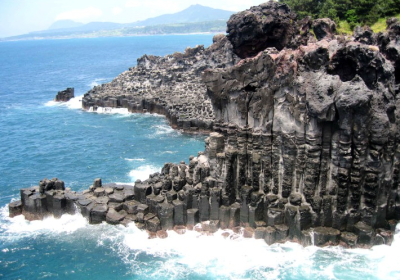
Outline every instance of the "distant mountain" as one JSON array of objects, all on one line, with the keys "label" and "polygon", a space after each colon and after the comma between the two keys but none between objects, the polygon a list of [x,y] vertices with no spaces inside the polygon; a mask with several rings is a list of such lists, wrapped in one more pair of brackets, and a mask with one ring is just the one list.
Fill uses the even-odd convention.
[{"label": "distant mountain", "polygon": [[[46,30],[33,32],[26,34],[2,39],[5,40],[21,40],[47,38],[71,38],[82,37],[105,36],[114,36],[130,34],[133,32],[135,34],[169,34],[173,33],[214,32],[217,30],[225,29],[226,25],[225,23],[234,12],[198,5],[193,5],[182,11],[172,14],[167,14],[144,20],[125,24],[109,22],[92,22],[85,24],[68,20],[57,21]],[[179,24],[179,26],[171,26],[175,24]]]},{"label": "distant mountain", "polygon": [[229,18],[234,12],[220,9],[216,9],[204,6],[198,4],[196,5],[192,5],[183,11],[172,14],[167,14],[132,23],[127,25],[132,26],[145,26],[160,25],[176,23],[201,22],[211,21],[218,20],[228,20]]},{"label": "distant mountain", "polygon": [[55,22],[47,29],[50,30],[62,29],[69,28],[73,28],[78,27],[83,25],[83,23],[77,22],[70,20],[60,20]]}]

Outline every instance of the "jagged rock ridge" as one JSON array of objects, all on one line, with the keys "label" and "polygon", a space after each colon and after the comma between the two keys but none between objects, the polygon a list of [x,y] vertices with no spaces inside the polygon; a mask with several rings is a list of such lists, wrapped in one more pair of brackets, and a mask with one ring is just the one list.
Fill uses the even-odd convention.
[{"label": "jagged rock ridge", "polygon": [[214,123],[214,116],[210,100],[205,94],[206,89],[204,83],[201,82],[201,72],[207,68],[214,67],[225,67],[234,65],[238,60],[237,56],[233,54],[231,45],[224,35],[216,35],[213,40],[214,44],[205,50],[203,46],[186,49],[185,53],[176,53],[163,57],[145,55],[137,60],[137,66],[121,74],[110,83],[97,86],[84,95],[82,102],[84,108],[88,109],[92,108],[96,111],[98,107],[125,107],[131,112],[146,112],[163,114],[167,117],[172,127],[193,131],[201,130],[206,131],[211,131]]},{"label": "jagged rock ridge", "polygon": [[[133,204],[131,220],[152,232],[174,228],[180,232],[184,226],[191,228],[200,221],[202,231],[213,232],[217,229],[244,227],[244,235],[264,239],[269,244],[290,239],[310,244],[312,234],[316,245],[340,244],[352,247],[385,243],[390,244],[394,227],[400,218],[399,173],[399,68],[399,21],[389,20],[387,33],[375,34],[368,29],[357,29],[353,38],[335,35],[335,25],[329,18],[312,21],[308,18],[299,21],[286,5],[272,1],[233,16],[228,22],[228,40],[222,35],[216,37],[214,45],[204,51],[201,47],[186,50],[181,69],[177,72],[173,67],[180,63],[174,55],[163,58],[142,57],[137,66],[110,83],[96,88],[84,97],[84,106],[126,106],[131,112],[147,110],[166,114],[173,124],[180,124],[182,111],[189,112],[194,119],[211,120],[213,132],[206,140],[206,151],[190,158],[189,164],[166,164],[160,173],[152,174],[148,180],[136,182],[133,196],[124,197],[110,204],[110,194],[97,183],[84,194],[77,194],[78,208],[89,206],[89,216],[102,212],[100,220],[112,214],[115,220],[124,221],[129,205]],[[196,95],[210,101],[212,115],[204,115],[189,105],[174,106],[171,88],[167,97],[158,88],[166,90],[171,81],[183,86],[187,84],[198,85]],[[17,213],[20,205],[10,205],[10,213]],[[222,59],[217,63],[210,63],[217,54]],[[257,30],[257,36],[251,37],[250,29]],[[189,129],[189,125],[181,123],[178,127]],[[279,34],[279,42],[270,42]],[[312,26],[317,39],[309,32]]]}]

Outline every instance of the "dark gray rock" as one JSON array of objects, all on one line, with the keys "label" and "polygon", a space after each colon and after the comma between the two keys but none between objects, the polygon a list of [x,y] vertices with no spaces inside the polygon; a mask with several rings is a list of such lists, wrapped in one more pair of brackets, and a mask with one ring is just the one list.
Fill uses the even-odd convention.
[{"label": "dark gray rock", "polygon": [[74,98],[74,88],[68,88],[62,91],[58,92],[55,98],[55,101],[60,102],[66,102],[73,98]]},{"label": "dark gray rock", "polygon": [[294,21],[296,16],[289,8],[286,4],[282,4],[274,1],[270,1],[260,5],[252,7],[248,10],[232,15],[227,23],[227,35],[233,46],[233,52],[242,58],[253,57],[268,47],[274,47],[279,50],[287,46],[296,32]]},{"label": "dark gray rock", "polygon": [[12,218],[14,217],[22,214],[22,203],[19,199],[18,201],[16,201],[9,203],[9,217]]},{"label": "dark gray rock", "polygon": [[106,216],[106,222],[110,224],[119,224],[123,221],[127,214],[124,210],[117,212],[114,208],[110,208],[107,213]]},{"label": "dark gray rock", "polygon": [[314,243],[316,246],[337,245],[339,242],[340,235],[340,231],[339,230],[328,227],[318,227],[313,230],[314,236]]},{"label": "dark gray rock", "polygon": [[106,217],[108,209],[107,205],[103,204],[98,204],[100,205],[96,205],[90,210],[89,223],[92,224],[98,224],[104,222],[102,221],[106,221]]},{"label": "dark gray rock", "polygon": [[327,39],[333,39],[335,34],[336,34],[336,23],[332,20],[328,18],[324,18],[320,19],[317,19],[313,21],[313,30],[318,40]]}]

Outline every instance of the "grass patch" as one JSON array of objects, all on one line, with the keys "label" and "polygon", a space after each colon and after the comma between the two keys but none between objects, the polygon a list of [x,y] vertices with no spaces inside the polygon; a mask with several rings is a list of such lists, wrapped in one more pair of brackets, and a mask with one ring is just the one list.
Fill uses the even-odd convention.
[{"label": "grass patch", "polygon": [[349,23],[345,20],[341,20],[343,21],[340,21],[337,28],[337,32],[340,34],[344,34],[343,33],[348,35],[352,35],[353,34],[353,30],[351,29]]},{"label": "grass patch", "polygon": [[[386,23],[386,18],[380,18],[378,21],[371,26],[371,29],[376,33],[385,31],[387,26]],[[395,17],[400,20],[400,13],[393,17]]]},{"label": "grass patch", "polygon": [[371,28],[375,33],[382,32],[385,30],[386,30],[387,25],[386,24],[386,19],[384,18],[380,18],[377,22],[372,25],[371,24]]},{"label": "grass patch", "polygon": [[[345,20],[341,20],[343,21],[340,21],[337,27],[337,32],[340,34],[344,34],[351,35],[353,34],[353,30],[351,29],[349,23]],[[380,18],[377,22],[370,26],[374,33],[375,32],[376,33],[385,31],[387,27],[386,23],[386,19],[388,18]],[[400,20],[400,14],[393,16]]]}]

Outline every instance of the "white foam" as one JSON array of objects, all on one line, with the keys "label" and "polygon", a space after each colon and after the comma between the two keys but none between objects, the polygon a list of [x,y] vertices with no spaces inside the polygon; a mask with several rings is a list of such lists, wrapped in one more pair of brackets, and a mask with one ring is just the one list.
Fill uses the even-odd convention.
[{"label": "white foam", "polygon": [[46,102],[44,105],[48,107],[59,106],[62,104],[59,102],[57,102],[53,100]]},{"label": "white foam", "polygon": [[146,160],[143,158],[131,158],[133,159],[128,158],[124,158],[124,160],[132,162],[133,161],[137,161],[142,162]]},{"label": "white foam", "polygon": [[164,151],[159,154],[175,154],[178,152],[176,151],[172,151],[166,150],[168,151]]},{"label": "white foam", "polygon": [[59,106],[65,106],[69,108],[70,109],[81,109],[82,107],[82,101],[83,95],[79,96],[77,96],[73,98],[66,102],[57,102],[53,100],[51,101],[46,102],[44,105],[48,107]]},{"label": "white foam", "polygon": [[97,81],[94,81],[90,83],[90,87],[93,88],[94,88],[94,87],[99,85]]},{"label": "white foam", "polygon": [[151,165],[142,165],[137,168],[130,171],[129,176],[132,177],[133,181],[136,181],[137,179],[144,180],[148,179],[149,175],[153,173],[159,172],[161,168]]},{"label": "white foam", "polygon": [[78,213],[74,215],[64,214],[60,218],[48,217],[42,220],[32,221],[27,221],[23,215],[17,216],[13,218],[8,218],[8,210],[6,206],[1,209],[1,220],[6,222],[0,224],[3,231],[2,235],[7,236],[12,239],[16,238],[20,238],[28,236],[31,237],[36,236],[40,234],[47,234],[51,233],[60,234],[69,234],[73,233],[79,229],[88,226],[88,222],[82,215]]},{"label": "white foam", "polygon": [[94,112],[100,114],[109,114],[122,115],[127,116],[131,114],[128,110],[127,108],[121,108],[103,107],[98,107],[95,111],[92,106],[91,108],[90,106],[89,111],[90,112]]},{"label": "white foam", "polygon": [[[374,247],[370,250],[360,249],[344,249],[340,247],[332,247],[320,248],[313,246],[303,248],[301,245],[294,243],[276,244],[269,246],[262,240],[248,239],[236,235],[235,238],[223,238],[220,230],[212,236],[202,235],[195,231],[188,231],[183,235],[179,235],[173,231],[168,231],[168,239],[149,239],[146,231],[139,230],[132,222],[127,228],[120,226],[114,226],[103,223],[99,225],[88,225],[87,220],[80,215],[64,215],[59,219],[49,218],[42,221],[27,222],[21,215],[11,219],[7,217],[8,213],[7,206],[1,209],[1,228],[3,233],[9,240],[26,236],[40,236],[40,238],[57,237],[60,241],[67,233],[73,240],[84,234],[96,241],[98,246],[104,246],[118,255],[131,269],[133,274],[139,277],[143,276],[154,279],[160,278],[169,279],[179,278],[183,279],[190,278],[191,275],[226,279],[357,279],[362,277],[368,279],[400,279],[400,268],[398,264],[398,254],[400,247],[400,232],[396,233],[392,246],[381,245]],[[227,231],[234,237],[233,232]]]},{"label": "white foam", "polygon": [[127,182],[129,183],[121,182],[115,182],[116,185],[128,185],[133,186],[136,184],[133,182]]},{"label": "white foam", "polygon": [[250,271],[268,268],[272,269],[271,273],[264,271],[265,277],[274,278],[279,275],[279,270],[296,266],[303,265],[310,261],[310,256],[316,252],[312,249],[303,248],[299,245],[294,243],[287,243],[283,245],[268,246],[263,240],[247,239],[240,237],[234,240],[230,239],[225,239],[221,236],[222,231],[217,232],[214,236],[208,236],[202,235],[194,231],[188,231],[183,235],[179,235],[173,231],[168,231],[168,238],[164,239],[147,239],[147,236],[134,231],[125,235],[124,242],[130,249],[138,251],[143,251],[148,254],[166,259],[166,263],[154,272],[152,276],[157,278],[167,274],[168,277],[183,276],[186,270],[201,274],[209,273],[216,276],[224,277],[229,276],[239,277],[244,277],[247,272]]},{"label": "white foam", "polygon": [[162,135],[174,133],[176,131],[173,128],[166,124],[157,124],[159,125],[154,125],[152,126],[152,130],[155,130],[155,135]]},{"label": "white foam", "polygon": [[[240,279],[256,278],[261,279],[341,279],[348,278],[355,279],[360,275],[368,276],[374,275],[376,279],[400,279],[400,270],[397,257],[400,245],[400,237],[398,233],[392,246],[383,245],[374,247],[370,250],[362,249],[344,249],[340,246],[320,248],[314,246],[304,247],[295,243],[276,244],[269,246],[262,240],[248,239],[241,237],[234,239],[224,239],[221,235],[221,230],[211,236],[202,235],[194,231],[188,231],[183,235],[179,235],[172,231],[168,231],[168,239],[148,239],[145,233],[132,229],[125,234],[123,243],[132,251],[142,252],[155,257],[162,258],[158,268],[152,272],[152,277],[185,278],[188,272],[203,275],[212,275],[217,278]],[[132,259],[125,259],[134,266],[138,265]]]},{"label": "white foam", "polygon": [[66,106],[70,109],[82,109],[82,103],[83,95],[79,96],[77,96],[73,98],[66,102],[65,103]]},{"label": "white foam", "polygon": [[95,79],[91,82],[89,84],[90,87],[92,88],[99,85],[100,84],[108,81],[110,79],[106,78],[97,78]]}]

